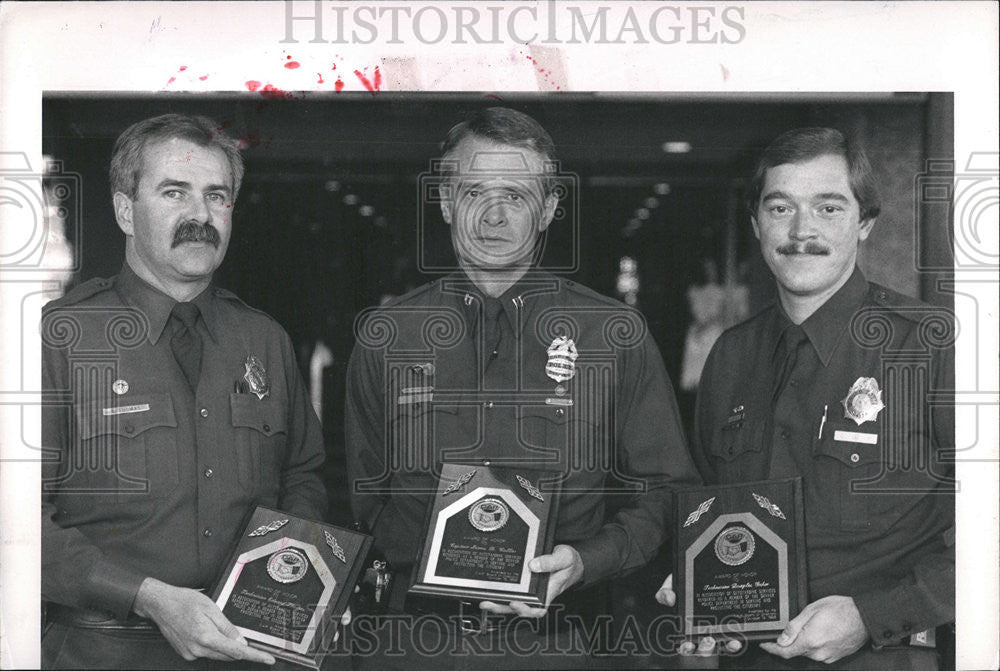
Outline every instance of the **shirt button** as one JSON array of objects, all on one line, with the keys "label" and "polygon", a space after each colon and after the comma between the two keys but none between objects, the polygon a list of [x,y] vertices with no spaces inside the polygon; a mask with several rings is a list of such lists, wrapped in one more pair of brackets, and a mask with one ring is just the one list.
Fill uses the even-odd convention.
[{"label": "shirt button", "polygon": [[886,630],[882,633],[882,637],[885,639],[891,639],[893,636],[893,632],[890,630]]},{"label": "shirt button", "polygon": [[908,632],[912,631],[912,625],[908,622],[904,622],[902,626],[903,631]]},{"label": "shirt button", "polygon": [[266,433],[271,431],[271,429],[270,425],[265,423],[262,428],[264,429],[262,430]]},{"label": "shirt button", "polygon": [[559,407],[556,411],[557,416],[558,415],[561,416],[565,413],[564,409],[560,408]]},{"label": "shirt button", "polygon": [[214,534],[210,528],[206,528],[202,534],[206,537],[210,537]]},{"label": "shirt button", "polygon": [[783,429],[780,433],[780,434],[783,439],[787,439],[790,437],[790,433],[787,429]]},{"label": "shirt button", "polygon": [[134,429],[133,425],[129,424],[124,427],[124,430],[126,434],[130,434],[134,433]]},{"label": "shirt button", "polygon": [[850,460],[854,463],[855,463],[859,462],[860,458],[860,456],[856,453],[852,453],[850,456]]},{"label": "shirt button", "polygon": [[207,408],[202,408],[200,411],[200,416],[203,418],[207,418],[209,414],[209,412]]},{"label": "shirt button", "polygon": [[207,478],[211,478],[214,474],[214,470],[210,468],[206,468],[204,472],[204,476]]}]

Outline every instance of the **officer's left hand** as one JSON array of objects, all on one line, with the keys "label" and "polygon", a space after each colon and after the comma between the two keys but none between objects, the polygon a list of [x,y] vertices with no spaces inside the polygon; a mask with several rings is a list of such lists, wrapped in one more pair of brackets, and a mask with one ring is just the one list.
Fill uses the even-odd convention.
[{"label": "officer's left hand", "polygon": [[497,614],[514,614],[524,617],[541,617],[545,615],[552,600],[568,588],[582,579],[584,570],[582,559],[577,551],[569,545],[557,545],[551,554],[538,556],[529,563],[529,569],[534,573],[550,573],[546,599],[545,608],[535,608],[516,601],[507,606],[488,601],[480,602],[480,609]]},{"label": "officer's left hand", "polygon": [[849,655],[861,648],[868,639],[868,634],[855,603],[851,597],[834,595],[825,597],[809,604],[799,615],[790,621],[775,643],[762,643],[761,647],[767,652],[787,659],[798,656],[804,656],[816,661],[831,663]]}]

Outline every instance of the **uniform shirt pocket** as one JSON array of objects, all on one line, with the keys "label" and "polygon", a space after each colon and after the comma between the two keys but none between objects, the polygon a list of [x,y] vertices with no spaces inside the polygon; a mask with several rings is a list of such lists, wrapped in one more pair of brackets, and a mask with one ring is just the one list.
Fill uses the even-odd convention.
[{"label": "uniform shirt pocket", "polygon": [[560,459],[564,464],[579,463],[594,465],[607,463],[610,446],[610,436],[605,436],[600,424],[594,417],[588,416],[574,405],[554,403],[543,405],[527,405],[519,407],[518,440],[520,445],[539,452],[539,456],[548,455],[548,459]]},{"label": "uniform shirt pocket", "polygon": [[763,422],[759,420],[746,419],[735,422],[720,423],[714,430],[708,450],[721,482],[732,482],[751,477],[756,478],[760,475],[752,475],[762,467]]},{"label": "uniform shirt pocket", "polygon": [[269,396],[259,399],[256,395],[232,393],[231,398],[232,424],[236,438],[235,443],[237,471],[239,481],[242,486],[255,492],[277,496],[280,485],[280,476],[285,454],[287,431],[286,405]]},{"label": "uniform shirt pocket", "polygon": [[833,419],[825,424],[821,437],[815,440],[814,454],[818,475],[810,485],[823,491],[816,493],[819,499],[835,505],[839,513],[839,527],[850,530],[870,529],[879,521],[873,513],[873,497],[878,495],[863,492],[859,487],[864,481],[870,481],[878,477],[883,468],[882,446],[878,437],[878,425],[870,423],[862,428],[851,420]]},{"label": "uniform shirt pocket", "polygon": [[126,399],[105,400],[78,405],[76,412],[82,451],[73,458],[76,463],[70,465],[71,474],[81,468],[86,474],[86,491],[99,496],[106,495],[123,504],[163,498],[173,492],[177,485],[179,472],[176,433],[177,424],[171,396],[166,393],[130,396]]}]

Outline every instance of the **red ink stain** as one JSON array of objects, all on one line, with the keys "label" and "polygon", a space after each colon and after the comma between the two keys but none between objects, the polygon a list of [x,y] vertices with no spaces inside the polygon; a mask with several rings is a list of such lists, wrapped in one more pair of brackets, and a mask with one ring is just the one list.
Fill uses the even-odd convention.
[{"label": "red ink stain", "polygon": [[199,76],[199,80],[203,81],[207,80],[208,76],[209,75]]},{"label": "red ink stain", "polygon": [[485,97],[494,99],[499,101],[503,101],[503,100],[500,96],[493,94],[486,94]]},{"label": "red ink stain", "polygon": [[325,83],[323,77],[321,73],[317,73],[318,79],[318,84],[323,84]]},{"label": "red ink stain", "polygon": [[180,65],[179,72],[183,72],[183,71],[187,70],[187,66],[181,66]]},{"label": "red ink stain", "polygon": [[253,80],[247,80],[245,84],[248,90],[252,92],[257,91],[261,86],[261,82]]},{"label": "red ink stain", "polygon": [[336,70],[337,68],[336,64],[334,63],[332,66],[331,70]]},{"label": "red ink stain", "polygon": [[555,90],[561,90],[561,86],[557,85],[551,76],[551,70],[547,70],[538,66],[538,61],[530,55],[525,54],[526,59],[534,65],[539,74],[541,74],[545,81],[554,86]]},{"label": "red ink stain", "polygon": [[344,87],[344,82],[338,77],[334,84],[336,92],[340,93]]},{"label": "red ink stain", "polygon": [[379,68],[376,65],[374,76],[374,84],[359,70],[355,70],[354,73],[368,91],[372,93],[373,96],[377,94],[380,89],[381,83],[381,76]]},{"label": "red ink stain", "polygon": [[169,85],[176,81],[176,78],[171,76],[167,83],[167,85]]},{"label": "red ink stain", "polygon": [[294,98],[294,95],[270,84],[266,84],[260,92],[261,96],[267,99],[290,99]]},{"label": "red ink stain", "polygon": [[290,61],[284,65],[285,68],[290,69],[296,69],[300,67],[300,63],[296,61]]}]

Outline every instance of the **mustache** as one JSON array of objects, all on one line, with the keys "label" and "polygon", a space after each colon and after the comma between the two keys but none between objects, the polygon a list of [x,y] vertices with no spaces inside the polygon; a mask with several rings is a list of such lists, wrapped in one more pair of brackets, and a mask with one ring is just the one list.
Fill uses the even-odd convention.
[{"label": "mustache", "polygon": [[215,227],[208,223],[203,225],[193,221],[189,221],[181,224],[176,230],[173,239],[171,247],[174,248],[185,242],[208,242],[217,248],[220,242],[220,236],[218,231]]},{"label": "mustache", "polygon": [[808,242],[802,245],[794,243],[789,243],[779,246],[776,251],[780,254],[785,255],[795,255],[799,254],[818,255],[825,256],[830,254],[829,248],[814,242]]}]

